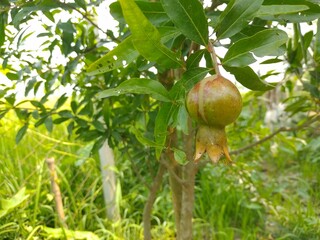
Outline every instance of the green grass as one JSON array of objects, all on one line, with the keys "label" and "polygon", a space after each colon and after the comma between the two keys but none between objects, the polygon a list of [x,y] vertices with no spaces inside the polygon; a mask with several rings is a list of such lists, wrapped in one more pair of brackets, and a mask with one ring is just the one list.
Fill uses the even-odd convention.
[{"label": "green grass", "polygon": [[[98,157],[88,155],[89,145],[68,139],[64,125],[55,128],[50,135],[43,129],[31,129],[19,145],[15,145],[15,135],[20,125],[13,116],[9,119],[2,119],[0,131],[0,198],[8,200],[25,187],[26,191],[23,196],[27,198],[13,208],[4,216],[0,218],[0,239],[58,239],[63,239],[72,233],[84,237],[94,233],[99,239],[142,239],[143,231],[141,222],[143,207],[148,194],[147,189],[134,172],[131,161],[122,158],[117,162],[118,176],[122,187],[121,210],[122,221],[112,222],[106,220],[101,184]],[[230,239],[315,239],[320,239],[320,176],[319,172],[320,164],[319,137],[308,140],[305,145],[297,135],[294,139],[284,135],[233,158],[237,164],[233,167],[217,166],[208,165],[199,172],[196,179],[196,201],[194,223],[194,239],[225,240]],[[167,175],[164,180],[164,184],[154,206],[152,222],[153,226],[152,233],[155,239],[174,239],[174,226],[172,205]],[[49,175],[45,160],[48,156],[56,159],[60,187],[62,192],[67,223],[70,232],[62,231],[55,212],[53,197],[51,193]],[[230,144],[233,149],[237,148],[242,140],[235,134],[230,134]],[[274,143],[278,143],[278,152],[271,152],[270,148]],[[151,176],[142,176],[145,181],[151,181]],[[302,132],[301,137],[308,133]]]}]

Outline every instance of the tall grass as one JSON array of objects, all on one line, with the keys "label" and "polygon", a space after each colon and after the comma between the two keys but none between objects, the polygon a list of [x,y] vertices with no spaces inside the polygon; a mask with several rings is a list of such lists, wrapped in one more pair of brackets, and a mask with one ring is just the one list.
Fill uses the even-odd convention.
[{"label": "tall grass", "polygon": [[[143,231],[141,222],[143,206],[149,193],[143,182],[150,182],[152,176],[137,176],[130,160],[119,154],[117,163],[118,175],[122,189],[121,208],[121,222],[111,222],[106,219],[98,158],[89,154],[90,144],[68,139],[66,129],[63,125],[56,127],[52,133],[48,134],[45,129],[30,129],[20,144],[15,145],[15,135],[20,123],[12,116],[1,120],[0,135],[0,198],[9,200],[18,192],[25,187],[24,200],[0,218],[0,239],[68,239],[71,235],[76,239],[141,239]],[[288,136],[282,135],[252,150],[234,157],[236,165],[231,167],[206,165],[199,173],[196,180],[196,201],[194,223],[194,239],[222,240],[231,239],[320,239],[320,176],[319,172],[320,164],[319,137],[305,142],[299,140],[299,136],[288,140]],[[174,223],[172,205],[167,176],[165,176],[164,183],[153,210],[152,233],[154,239],[174,239]],[[49,172],[45,163],[46,157],[55,157],[68,228],[63,231],[58,220],[50,187]],[[230,134],[232,149],[240,146],[241,136],[234,134]],[[277,154],[269,150],[274,143],[280,144]],[[301,136],[307,133],[302,132]]]}]

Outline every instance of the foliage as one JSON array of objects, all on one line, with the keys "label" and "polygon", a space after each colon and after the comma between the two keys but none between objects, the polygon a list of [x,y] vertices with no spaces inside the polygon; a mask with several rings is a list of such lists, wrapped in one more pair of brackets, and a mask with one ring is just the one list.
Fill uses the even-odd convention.
[{"label": "foliage", "polygon": [[[256,151],[250,151],[236,157],[239,165],[232,169],[205,167],[197,178],[197,201],[195,211],[195,235],[200,238],[233,239],[238,236],[250,239],[264,238],[267,231],[274,237],[316,238],[318,226],[316,207],[319,203],[318,177],[311,171],[319,165],[319,132],[296,128],[319,115],[320,89],[320,25],[319,20],[320,6],[317,1],[305,0],[291,1],[260,0],[253,3],[245,0],[213,1],[209,7],[196,0],[127,1],[121,0],[110,4],[110,14],[119,22],[116,29],[107,29],[95,23],[96,11],[103,2],[86,0],[66,1],[51,0],[21,1],[4,0],[0,5],[0,48],[1,72],[5,77],[7,83],[0,83],[0,118],[4,127],[8,117],[19,119],[14,142],[25,145],[29,135],[37,128],[44,128],[52,135],[65,129],[70,140],[74,138],[90,144],[89,150],[94,154],[106,140],[117,153],[119,172],[123,188],[123,209],[122,216],[126,216],[121,224],[141,235],[141,214],[136,209],[142,209],[147,190],[140,195],[141,183],[151,181],[162,152],[171,147],[177,162],[185,165],[187,156],[183,143],[185,137],[191,130],[184,103],[186,94],[194,85],[208,74],[214,74],[216,70],[214,61],[211,57],[213,49],[223,49],[226,53],[218,53],[222,68],[228,72],[242,85],[250,91],[244,96],[244,110],[236,125],[228,128],[231,149],[240,149],[245,145],[265,138],[281,127],[286,129]],[[47,184],[41,187],[43,165],[40,161],[46,154],[34,158],[33,165],[21,166],[26,159],[16,155],[10,156],[13,162],[3,161],[6,180],[2,192],[8,202],[25,184],[27,193],[36,199],[31,208],[24,205],[27,213],[34,212],[30,220],[25,216],[17,225],[15,212],[1,206],[2,213],[6,214],[2,231],[6,232],[24,225],[24,219],[34,230],[36,226],[56,227]],[[80,231],[93,231],[100,236],[116,226],[102,221],[100,189],[90,198],[87,191],[99,188],[99,175],[97,169],[88,166],[97,164],[94,159],[86,157],[70,169],[66,163],[60,171],[69,201],[65,201],[70,213],[69,226]],[[172,211],[166,206],[155,207],[153,224],[173,235],[163,224],[168,223],[172,227]],[[170,129],[176,129],[178,141],[175,146],[167,146]],[[85,204],[83,208],[71,189],[78,189]],[[304,23],[316,26],[312,31],[304,32],[302,28]],[[164,191],[157,200],[168,199],[168,189],[164,185]],[[264,74],[258,70],[270,65],[276,66]],[[35,185],[28,186],[27,176],[34,178]],[[19,212],[24,201],[12,205]],[[270,77],[278,77],[276,83],[270,83]],[[22,235],[32,234],[25,228]],[[208,218],[208,212],[215,216],[213,220]],[[83,175],[92,181],[83,182]],[[76,152],[71,146],[66,152]],[[277,117],[267,119],[268,113]],[[88,188],[79,188],[79,182]],[[39,198],[44,201],[40,209]],[[299,213],[293,213],[291,209],[297,209]],[[86,174],[87,166],[92,172]],[[211,178],[214,185],[207,184]],[[123,231],[118,237],[127,235]],[[295,194],[294,189],[302,190]],[[11,145],[9,149],[18,148]]]}]

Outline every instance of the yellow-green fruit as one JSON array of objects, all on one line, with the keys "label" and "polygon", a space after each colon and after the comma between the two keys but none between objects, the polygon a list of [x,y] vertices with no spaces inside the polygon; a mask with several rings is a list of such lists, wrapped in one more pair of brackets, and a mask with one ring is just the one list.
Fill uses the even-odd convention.
[{"label": "yellow-green fruit", "polygon": [[193,87],[190,91],[187,96],[186,104],[190,117],[195,120],[201,124],[214,127],[223,127],[230,124],[236,120],[240,113],[242,108],[242,101],[241,96],[238,89],[233,83],[222,76],[218,75],[219,76],[211,76],[206,78],[202,80]]}]

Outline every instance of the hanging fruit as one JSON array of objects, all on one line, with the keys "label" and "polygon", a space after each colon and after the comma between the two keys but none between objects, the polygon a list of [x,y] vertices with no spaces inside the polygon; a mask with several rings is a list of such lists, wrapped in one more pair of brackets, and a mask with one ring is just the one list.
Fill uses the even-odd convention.
[{"label": "hanging fruit", "polygon": [[242,107],[242,100],[240,92],[234,84],[219,74],[205,78],[197,83],[190,91],[187,96],[186,102],[186,106],[189,113],[190,117],[199,123],[199,127],[196,136],[196,148],[194,158],[195,162],[199,161],[202,156],[206,151],[213,163],[217,163],[222,155],[225,155],[228,163],[232,163],[228,150],[227,143],[227,139],[224,127],[234,122],[240,114]]}]

